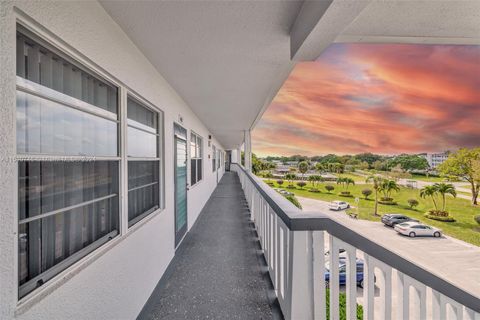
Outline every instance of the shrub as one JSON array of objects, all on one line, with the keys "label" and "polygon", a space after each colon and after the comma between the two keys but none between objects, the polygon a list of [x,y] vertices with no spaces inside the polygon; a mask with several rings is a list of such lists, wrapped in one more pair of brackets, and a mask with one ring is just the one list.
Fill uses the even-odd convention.
[{"label": "shrub", "polygon": [[325,188],[329,193],[335,189],[336,188],[332,185],[329,184],[325,186]]},{"label": "shrub", "polygon": [[285,182],[282,180],[278,180],[276,181],[279,186],[280,186]]},{"label": "shrub", "polygon": [[[346,305],[346,294],[340,291],[339,296],[339,319],[342,320],[346,320],[347,318]],[[329,297],[330,291],[329,293],[329,288],[326,288],[326,318],[330,320],[329,307],[329,301],[330,301]],[[363,306],[359,304],[356,304],[357,314],[357,320],[363,320]]]},{"label": "shrub", "polygon": [[293,195],[287,195],[289,196],[284,197],[288,200],[294,205],[298,208],[301,209],[302,209],[302,207],[297,198]]},{"label": "shrub", "polygon": [[446,211],[438,210],[430,210],[426,213],[429,215],[439,217],[448,217],[449,215],[450,214]]},{"label": "shrub", "polygon": [[298,182],[297,181],[297,185],[302,189],[306,186],[306,182],[302,181]]},{"label": "shrub", "polygon": [[444,222],[454,222],[456,221],[453,217],[449,216],[442,216],[432,215],[428,213],[427,212],[424,216],[429,219]]},{"label": "shrub", "polygon": [[408,203],[410,207],[410,209],[413,209],[419,205],[419,204],[418,200],[411,198],[413,199],[408,199]]},{"label": "shrub", "polygon": [[393,201],[379,200],[381,201],[378,201],[379,204],[388,205],[397,205],[397,202]]},{"label": "shrub", "polygon": [[367,198],[372,194],[372,190],[367,188],[368,189],[364,189],[361,191],[365,198],[365,199],[369,199]]},{"label": "shrub", "polygon": [[320,193],[320,190],[316,188],[311,188],[310,187],[309,192]]},{"label": "shrub", "polygon": [[287,185],[287,188],[290,189],[295,189],[297,188],[293,185]]},{"label": "shrub", "polygon": [[381,197],[381,201],[388,202],[392,202],[393,200],[393,198],[389,197]]},{"label": "shrub", "polygon": [[413,208],[419,205],[419,201],[417,199],[411,198],[407,200],[408,204],[409,204],[410,208]]},{"label": "shrub", "polygon": [[480,224],[480,215],[476,215],[474,218],[475,221],[479,224]]},{"label": "shrub", "polygon": [[349,191],[341,191],[339,195],[339,196],[346,197],[353,197],[353,195],[351,195]]}]

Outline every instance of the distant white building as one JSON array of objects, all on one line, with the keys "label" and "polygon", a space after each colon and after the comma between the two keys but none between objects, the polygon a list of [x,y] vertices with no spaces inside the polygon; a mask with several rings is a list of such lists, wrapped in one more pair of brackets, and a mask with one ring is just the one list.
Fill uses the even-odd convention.
[{"label": "distant white building", "polygon": [[442,163],[447,159],[450,153],[451,152],[445,151],[447,152],[437,153],[429,153],[425,154],[425,157],[428,163],[431,168],[435,168]]}]

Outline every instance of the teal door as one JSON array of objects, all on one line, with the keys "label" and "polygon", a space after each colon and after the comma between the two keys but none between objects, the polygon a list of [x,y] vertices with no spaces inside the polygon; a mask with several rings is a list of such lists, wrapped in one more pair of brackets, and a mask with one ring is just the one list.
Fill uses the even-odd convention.
[{"label": "teal door", "polygon": [[174,126],[174,154],[175,198],[175,247],[180,243],[187,230],[187,149],[186,130],[182,127],[176,124]]}]

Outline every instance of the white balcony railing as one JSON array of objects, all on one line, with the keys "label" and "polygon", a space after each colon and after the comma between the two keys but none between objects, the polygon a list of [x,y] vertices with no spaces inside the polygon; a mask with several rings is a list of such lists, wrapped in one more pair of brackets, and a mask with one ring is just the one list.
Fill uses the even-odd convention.
[{"label": "white balcony railing", "polygon": [[[381,245],[370,240],[323,214],[302,212],[256,177],[247,172],[237,164],[232,164],[232,170],[238,173],[250,211],[268,267],[269,274],[276,292],[279,304],[286,319],[326,319],[327,311],[331,320],[340,319],[339,251],[344,248],[346,257],[346,284],[345,288],[346,304],[345,311],[346,319],[357,319],[357,259],[363,259],[364,270],[362,298],[360,302],[363,308],[363,319],[463,319],[480,320],[480,299],[409,261],[397,255]],[[326,300],[325,265],[329,268],[329,309]]]}]

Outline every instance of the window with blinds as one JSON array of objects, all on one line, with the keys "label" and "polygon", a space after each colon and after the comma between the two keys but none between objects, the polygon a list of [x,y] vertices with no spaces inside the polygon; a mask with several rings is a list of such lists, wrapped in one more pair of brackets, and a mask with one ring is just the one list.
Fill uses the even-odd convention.
[{"label": "window with blinds", "polygon": [[160,162],[158,146],[159,132],[159,114],[146,106],[132,97],[128,97],[127,102],[127,119],[128,126],[127,130],[128,170],[128,223],[129,227],[133,225],[160,207],[160,188],[159,174]]},{"label": "window with blinds", "polygon": [[19,296],[23,297],[86,255],[119,234],[119,165],[118,134],[119,130],[117,88],[70,58],[60,54],[26,32],[18,31],[17,36],[17,105],[16,120],[18,164],[18,266]]},{"label": "window with blinds", "polygon": [[191,184],[192,186],[202,180],[203,166],[202,168],[203,148],[203,139],[198,135],[191,131],[190,144],[190,152],[191,164],[190,168]]},{"label": "window with blinds", "polygon": [[212,171],[215,172],[216,170],[216,152],[217,154],[216,148],[213,144],[212,146]]}]

